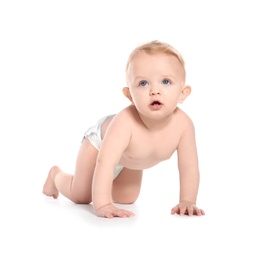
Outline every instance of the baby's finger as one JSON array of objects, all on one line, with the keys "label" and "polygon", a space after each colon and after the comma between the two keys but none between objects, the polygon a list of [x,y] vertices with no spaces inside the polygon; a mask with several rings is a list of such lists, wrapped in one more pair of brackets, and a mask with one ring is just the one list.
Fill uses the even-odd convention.
[{"label": "baby's finger", "polygon": [[201,216],[202,214],[201,210],[198,208],[194,208],[194,214],[198,215],[196,216]]},{"label": "baby's finger", "polygon": [[110,212],[106,212],[104,215],[105,218],[112,218],[115,216]]},{"label": "baby's finger", "polygon": [[197,208],[196,210],[196,214],[199,216],[205,215],[205,212],[202,210]]},{"label": "baby's finger", "polygon": [[185,206],[180,206],[179,209],[180,212],[179,213],[180,216],[184,216],[185,215],[187,211],[187,207]]},{"label": "baby's finger", "polygon": [[133,212],[125,210],[117,210],[113,212],[113,215],[116,217],[126,218],[127,217],[131,217],[135,215]]},{"label": "baby's finger", "polygon": [[171,214],[178,214],[179,213],[179,209],[178,205],[174,207],[171,209]]},{"label": "baby's finger", "polygon": [[187,214],[190,216],[192,216],[194,212],[194,210],[193,206],[188,206],[187,210]]}]

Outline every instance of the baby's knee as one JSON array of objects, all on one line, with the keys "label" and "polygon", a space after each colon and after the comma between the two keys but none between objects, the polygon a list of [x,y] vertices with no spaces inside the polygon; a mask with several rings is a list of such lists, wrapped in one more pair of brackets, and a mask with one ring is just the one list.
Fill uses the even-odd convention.
[{"label": "baby's knee", "polygon": [[75,196],[72,201],[76,204],[90,204],[92,201],[92,199],[88,197],[82,196]]},{"label": "baby's knee", "polygon": [[121,199],[116,199],[112,200],[115,202],[113,203],[124,204],[131,204],[135,203],[136,200],[132,200],[132,199],[129,200],[125,198]]},{"label": "baby's knee", "polygon": [[124,204],[131,204],[135,203],[135,202],[137,199],[139,194],[137,193],[131,193],[129,194],[124,194],[126,195],[120,194],[114,194],[113,196],[113,200],[115,203]]}]

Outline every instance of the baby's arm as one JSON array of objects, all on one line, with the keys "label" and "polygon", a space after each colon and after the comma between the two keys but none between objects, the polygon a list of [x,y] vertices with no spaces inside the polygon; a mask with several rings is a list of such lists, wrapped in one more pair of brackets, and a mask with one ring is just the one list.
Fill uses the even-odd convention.
[{"label": "baby's arm", "polygon": [[187,117],[183,123],[184,130],[177,149],[178,155],[178,165],[180,177],[180,193],[179,204],[175,206],[172,210],[172,214],[186,215],[204,215],[204,211],[200,209],[196,206],[196,201],[198,192],[200,176],[199,172],[197,151],[195,137],[195,131],[194,126],[191,120]]},{"label": "baby's arm", "polygon": [[122,111],[117,115],[113,119],[105,134],[97,160],[93,179],[92,188],[92,197],[93,205],[97,215],[101,217],[128,217],[134,215],[132,212],[115,207],[113,204],[111,195],[112,191],[112,187],[114,171],[116,167],[119,162],[123,152],[127,147],[129,143],[131,136],[131,129],[128,123],[127,114]]}]

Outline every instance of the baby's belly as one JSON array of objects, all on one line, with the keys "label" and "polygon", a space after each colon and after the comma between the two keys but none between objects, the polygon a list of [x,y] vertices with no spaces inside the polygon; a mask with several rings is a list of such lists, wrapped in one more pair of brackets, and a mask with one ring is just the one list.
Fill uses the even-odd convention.
[{"label": "baby's belly", "polygon": [[120,164],[123,166],[130,169],[139,170],[147,169],[152,167],[159,163],[160,162],[139,162],[131,161],[133,162],[126,160],[122,160],[121,159]]},{"label": "baby's belly", "polygon": [[147,169],[152,167],[156,165],[162,161],[169,159],[170,158],[158,158],[154,157],[142,158],[134,158],[122,157],[120,161],[120,164],[125,167],[130,169],[139,170]]}]

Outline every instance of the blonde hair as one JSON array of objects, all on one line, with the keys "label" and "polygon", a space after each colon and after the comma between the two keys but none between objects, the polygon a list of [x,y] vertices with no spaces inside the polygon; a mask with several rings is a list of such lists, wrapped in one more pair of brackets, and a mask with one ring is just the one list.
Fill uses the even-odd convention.
[{"label": "blonde hair", "polygon": [[126,67],[126,71],[127,71],[129,66],[133,59],[141,53],[143,52],[150,55],[161,54],[171,55],[177,58],[181,65],[183,69],[184,75],[184,80],[186,76],[185,65],[185,64],[184,60],[181,54],[172,46],[167,43],[156,40],[155,40],[143,44],[134,49],[131,53],[128,59]]}]

